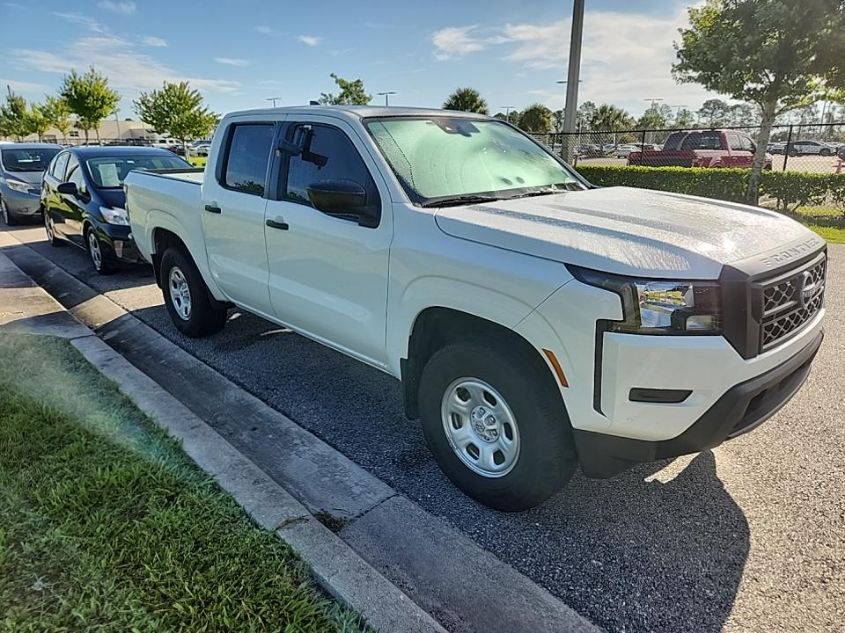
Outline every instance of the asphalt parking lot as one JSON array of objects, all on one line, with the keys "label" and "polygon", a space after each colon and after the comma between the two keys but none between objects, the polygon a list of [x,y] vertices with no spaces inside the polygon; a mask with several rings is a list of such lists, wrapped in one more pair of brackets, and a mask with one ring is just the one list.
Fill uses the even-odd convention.
[{"label": "asphalt parking lot", "polygon": [[503,514],[481,507],[458,492],[442,475],[429,454],[417,425],[404,419],[398,383],[379,372],[248,314],[233,313],[224,332],[205,340],[186,340],[171,325],[149,271],[137,268],[104,278],[94,273],[81,249],[51,249],[40,226],[15,229],[16,238],[137,316],[152,327],[314,433],[432,513],[442,516],[485,548],[549,590],[586,617],[610,631],[839,631],[845,618],[845,378],[845,246],[831,245],[825,341],[808,383],[789,405],[762,427],[711,452],[634,469],[611,480],[589,480],[577,475],[566,489],[543,506],[522,514]]}]

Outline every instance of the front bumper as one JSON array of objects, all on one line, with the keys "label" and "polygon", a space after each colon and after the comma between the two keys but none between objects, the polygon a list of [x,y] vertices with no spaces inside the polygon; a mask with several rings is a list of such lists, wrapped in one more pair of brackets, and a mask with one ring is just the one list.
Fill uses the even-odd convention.
[{"label": "front bumper", "polygon": [[40,213],[41,208],[40,203],[40,193],[25,193],[17,191],[3,185],[0,193],[9,211],[17,216],[31,216]]},{"label": "front bumper", "polygon": [[681,434],[668,440],[648,441],[574,429],[574,435],[583,471],[589,477],[609,477],[626,469],[635,463],[658,460],[696,452],[717,446],[723,442],[754,429],[778,411],[801,387],[809,374],[812,362],[823,340],[823,333],[819,330],[800,351],[783,363],[764,373],[734,386],[721,396],[703,415]]},{"label": "front bumper", "polygon": [[101,239],[114,254],[119,261],[132,264],[142,264],[146,263],[139,250],[132,236],[130,227],[126,226],[112,225],[104,223],[97,227],[98,234]]}]

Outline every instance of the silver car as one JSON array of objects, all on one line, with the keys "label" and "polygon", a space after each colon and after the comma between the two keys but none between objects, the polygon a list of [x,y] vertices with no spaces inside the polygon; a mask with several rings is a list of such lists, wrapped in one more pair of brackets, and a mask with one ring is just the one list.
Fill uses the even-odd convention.
[{"label": "silver car", "polygon": [[47,167],[62,148],[54,144],[40,143],[5,143],[0,146],[0,214],[7,225],[15,224],[24,217],[32,217],[40,213],[40,199],[42,176]]}]

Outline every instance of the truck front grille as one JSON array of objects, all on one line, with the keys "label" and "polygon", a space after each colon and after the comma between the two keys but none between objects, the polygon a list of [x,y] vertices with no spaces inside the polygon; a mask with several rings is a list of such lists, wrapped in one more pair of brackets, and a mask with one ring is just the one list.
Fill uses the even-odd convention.
[{"label": "truck front grille", "polygon": [[823,303],[826,275],[826,258],[823,253],[820,257],[797,269],[781,275],[774,279],[762,282],[762,319],[760,325],[760,350],[765,351],[801,330],[822,307]]}]

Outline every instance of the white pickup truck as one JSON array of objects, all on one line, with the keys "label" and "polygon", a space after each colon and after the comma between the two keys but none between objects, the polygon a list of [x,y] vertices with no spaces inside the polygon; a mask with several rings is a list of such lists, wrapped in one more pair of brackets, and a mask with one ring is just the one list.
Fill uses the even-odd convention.
[{"label": "white pickup truck", "polygon": [[231,305],[285,326],[392,375],[402,381],[407,416],[421,419],[426,440],[444,472],[467,494],[494,508],[513,511],[532,507],[562,488],[579,464],[588,477],[609,477],[633,464],[704,450],[754,428],[785,404],[803,384],[821,342],[826,265],[826,243],[797,222],[763,209],[681,195],[626,188],[595,188],[529,136],[503,122],[474,114],[422,109],[314,106],[241,112],[225,116],[216,132],[205,173],[131,173],[126,180],[127,208],[138,249],[152,263],[173,323],[187,336],[207,336],[223,328]]}]

